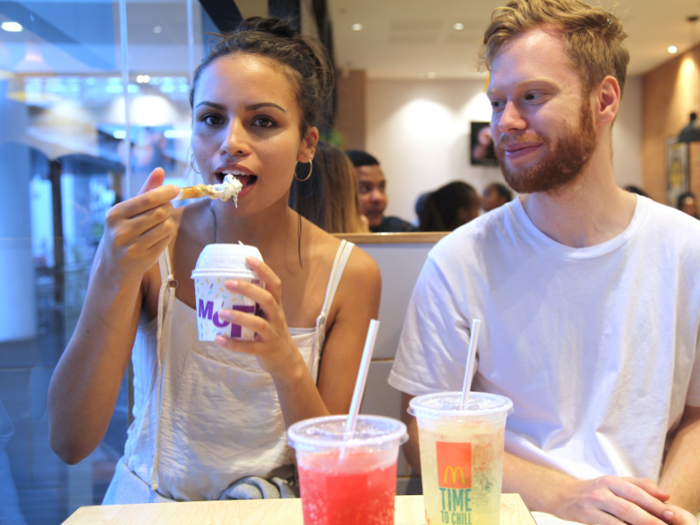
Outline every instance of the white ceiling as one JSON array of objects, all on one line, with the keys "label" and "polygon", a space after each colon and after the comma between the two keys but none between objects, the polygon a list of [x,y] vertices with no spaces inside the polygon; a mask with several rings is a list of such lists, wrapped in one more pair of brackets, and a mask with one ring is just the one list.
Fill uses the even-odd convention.
[{"label": "white ceiling", "polygon": [[[475,67],[478,45],[494,8],[504,4],[506,0],[327,0],[333,25],[336,62],[340,69],[365,69],[370,78],[426,78],[428,72],[435,72],[435,78],[477,78],[483,76]],[[56,73],[65,71],[75,73],[96,69],[106,70],[119,67],[117,0],[25,0],[25,4],[70,37],[81,43],[83,54],[98,55],[113,65],[90,65],[63,56],[72,44],[42,45],[42,52],[48,61],[52,54],[63,52],[62,59],[50,64]],[[616,12],[622,15],[631,54],[630,75],[642,74],[673,57],[667,51],[668,46],[676,45],[681,52],[691,47],[691,41],[700,42],[700,22],[695,23],[695,38],[691,39],[694,26],[686,21],[687,15],[700,14],[700,0],[617,0]],[[187,72],[187,20],[186,0],[127,0],[131,70],[135,73]],[[0,68],[11,69],[25,56],[24,43],[31,38],[31,30],[20,33],[0,33]],[[268,0],[236,0],[244,15],[265,14]],[[60,16],[62,6],[71,6],[71,12],[99,19],[99,23],[88,24],[92,31],[84,30],[84,21]],[[195,4],[195,42],[201,42],[200,6]],[[312,0],[302,0],[305,14],[309,9]],[[353,32],[351,25],[360,22],[364,28]],[[460,32],[452,28],[457,21],[465,26]],[[308,33],[310,20],[301,20]],[[162,26],[162,32],[154,33],[154,26]],[[0,12],[0,22],[9,19]],[[196,51],[197,59],[201,53],[201,44]],[[603,0],[606,6],[615,0]]]},{"label": "white ceiling", "polygon": [[[365,69],[370,78],[426,78],[427,72],[435,72],[435,78],[474,78],[482,76],[475,68],[478,44],[488,23],[493,9],[504,4],[505,0],[328,0],[334,33],[336,61],[340,69]],[[700,0],[617,0],[615,12],[623,17],[623,24],[628,35],[627,44],[631,54],[630,75],[643,74],[672,57],[666,49],[674,44],[682,52],[691,47],[692,27],[686,20],[688,15],[700,14]],[[351,25],[360,22],[364,28],[360,31],[352,31]],[[695,25],[696,43],[700,37],[700,21]],[[452,29],[456,22],[464,23],[464,29],[460,31]],[[606,1],[601,4],[609,7],[613,2]]]}]

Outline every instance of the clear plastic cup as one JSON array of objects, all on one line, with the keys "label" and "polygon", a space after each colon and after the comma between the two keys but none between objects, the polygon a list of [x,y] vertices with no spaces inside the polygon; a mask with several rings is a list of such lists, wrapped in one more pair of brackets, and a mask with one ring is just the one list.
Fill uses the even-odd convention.
[{"label": "clear plastic cup", "polygon": [[211,244],[204,247],[192,272],[191,276],[195,283],[195,294],[199,341],[214,341],[217,335],[224,335],[235,339],[253,340],[255,335],[253,331],[220,319],[217,313],[222,309],[230,309],[259,315],[259,306],[252,300],[241,294],[232,292],[225,288],[224,281],[231,279],[248,282],[257,285],[262,284],[259,276],[246,265],[245,258],[251,256],[263,260],[259,250],[252,246],[237,244]]},{"label": "clear plastic cup", "polygon": [[424,502],[427,524],[433,525],[453,523],[498,525],[500,521],[500,503],[505,423],[513,405],[510,399],[499,395],[475,392],[470,393],[466,408],[460,408],[462,392],[444,392],[415,397],[411,400],[408,412],[417,418],[419,437]]},{"label": "clear plastic cup", "polygon": [[308,419],[292,425],[287,432],[289,446],[295,448],[305,525],[393,525],[394,517],[397,464],[399,446],[407,440],[406,426],[400,421],[381,416],[358,415],[355,432],[350,440],[344,440],[347,415],[340,415]]}]

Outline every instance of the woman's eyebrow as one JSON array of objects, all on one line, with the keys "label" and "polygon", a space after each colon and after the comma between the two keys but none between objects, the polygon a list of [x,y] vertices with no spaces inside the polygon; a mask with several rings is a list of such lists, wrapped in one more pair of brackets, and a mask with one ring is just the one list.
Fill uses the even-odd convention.
[{"label": "woman's eyebrow", "polygon": [[262,103],[258,103],[250,105],[245,106],[244,109],[247,111],[253,111],[259,109],[263,107],[273,107],[278,109],[285,113],[287,113],[285,109],[274,103],[270,102],[260,102]]},{"label": "woman's eyebrow", "polygon": [[208,101],[203,101],[196,105],[196,107],[204,106],[203,105],[212,107],[213,108],[221,110],[225,110],[226,108],[224,105]]},{"label": "woman's eyebrow", "polygon": [[[272,107],[276,108],[285,113],[287,113],[285,109],[278,105],[274,103],[270,102],[263,102],[244,106],[245,111],[254,111],[263,107]],[[224,105],[209,101],[201,101],[196,107],[204,106],[208,106],[217,109],[222,110],[226,110],[226,106]]]}]

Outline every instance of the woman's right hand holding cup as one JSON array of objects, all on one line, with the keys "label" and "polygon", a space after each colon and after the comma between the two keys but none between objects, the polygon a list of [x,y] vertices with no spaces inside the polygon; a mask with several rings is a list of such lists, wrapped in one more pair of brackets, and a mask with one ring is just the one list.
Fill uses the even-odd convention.
[{"label": "woman's right hand holding cup", "polygon": [[148,177],[137,196],[117,204],[109,210],[106,217],[100,265],[112,280],[122,283],[130,280],[141,281],[146,271],[155,265],[159,256],[169,243],[174,230],[172,215],[173,209],[171,202],[179,193],[179,187],[172,185],[162,186],[165,174],[161,168],[156,168]]}]

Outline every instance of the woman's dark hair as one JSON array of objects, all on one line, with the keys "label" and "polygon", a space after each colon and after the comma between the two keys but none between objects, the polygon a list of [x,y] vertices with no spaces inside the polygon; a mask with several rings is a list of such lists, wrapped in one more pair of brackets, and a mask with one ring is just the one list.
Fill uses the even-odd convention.
[{"label": "woman's dark hair", "polygon": [[195,71],[190,92],[190,103],[192,108],[199,78],[203,70],[216,59],[238,53],[245,53],[264,57],[286,66],[285,70],[293,84],[302,115],[300,130],[303,139],[309,127],[317,126],[325,102],[332,92],[334,80],[333,70],[324,47],[315,39],[297,33],[287,21],[276,18],[251,17],[241,22],[233,33],[222,36],[223,40],[216,45]]},{"label": "woman's dark hair", "polygon": [[512,200],[512,193],[510,189],[506,186],[500,183],[493,183],[489,185],[489,186],[495,189],[499,196],[509,202]]},{"label": "woman's dark hair", "polygon": [[346,150],[345,152],[351,161],[354,167],[371,166],[379,165],[379,161],[375,157],[364,151],[360,150]]},{"label": "woman's dark hair", "polygon": [[472,186],[460,181],[448,184],[431,193],[426,197],[423,212],[420,217],[419,231],[452,231],[465,223],[464,213],[460,214],[458,210],[465,209],[469,214],[466,222],[478,215],[479,199],[477,192]]},{"label": "woman's dark hair", "polygon": [[[328,142],[319,141],[314,155],[312,172],[307,180],[301,181],[296,178],[292,181],[289,202],[290,207],[311,222],[330,233],[359,233],[363,231],[358,202],[358,182],[352,163],[343,151]],[[305,178],[308,172],[298,174],[298,178]],[[307,169],[305,165],[300,165],[298,172]]]}]

